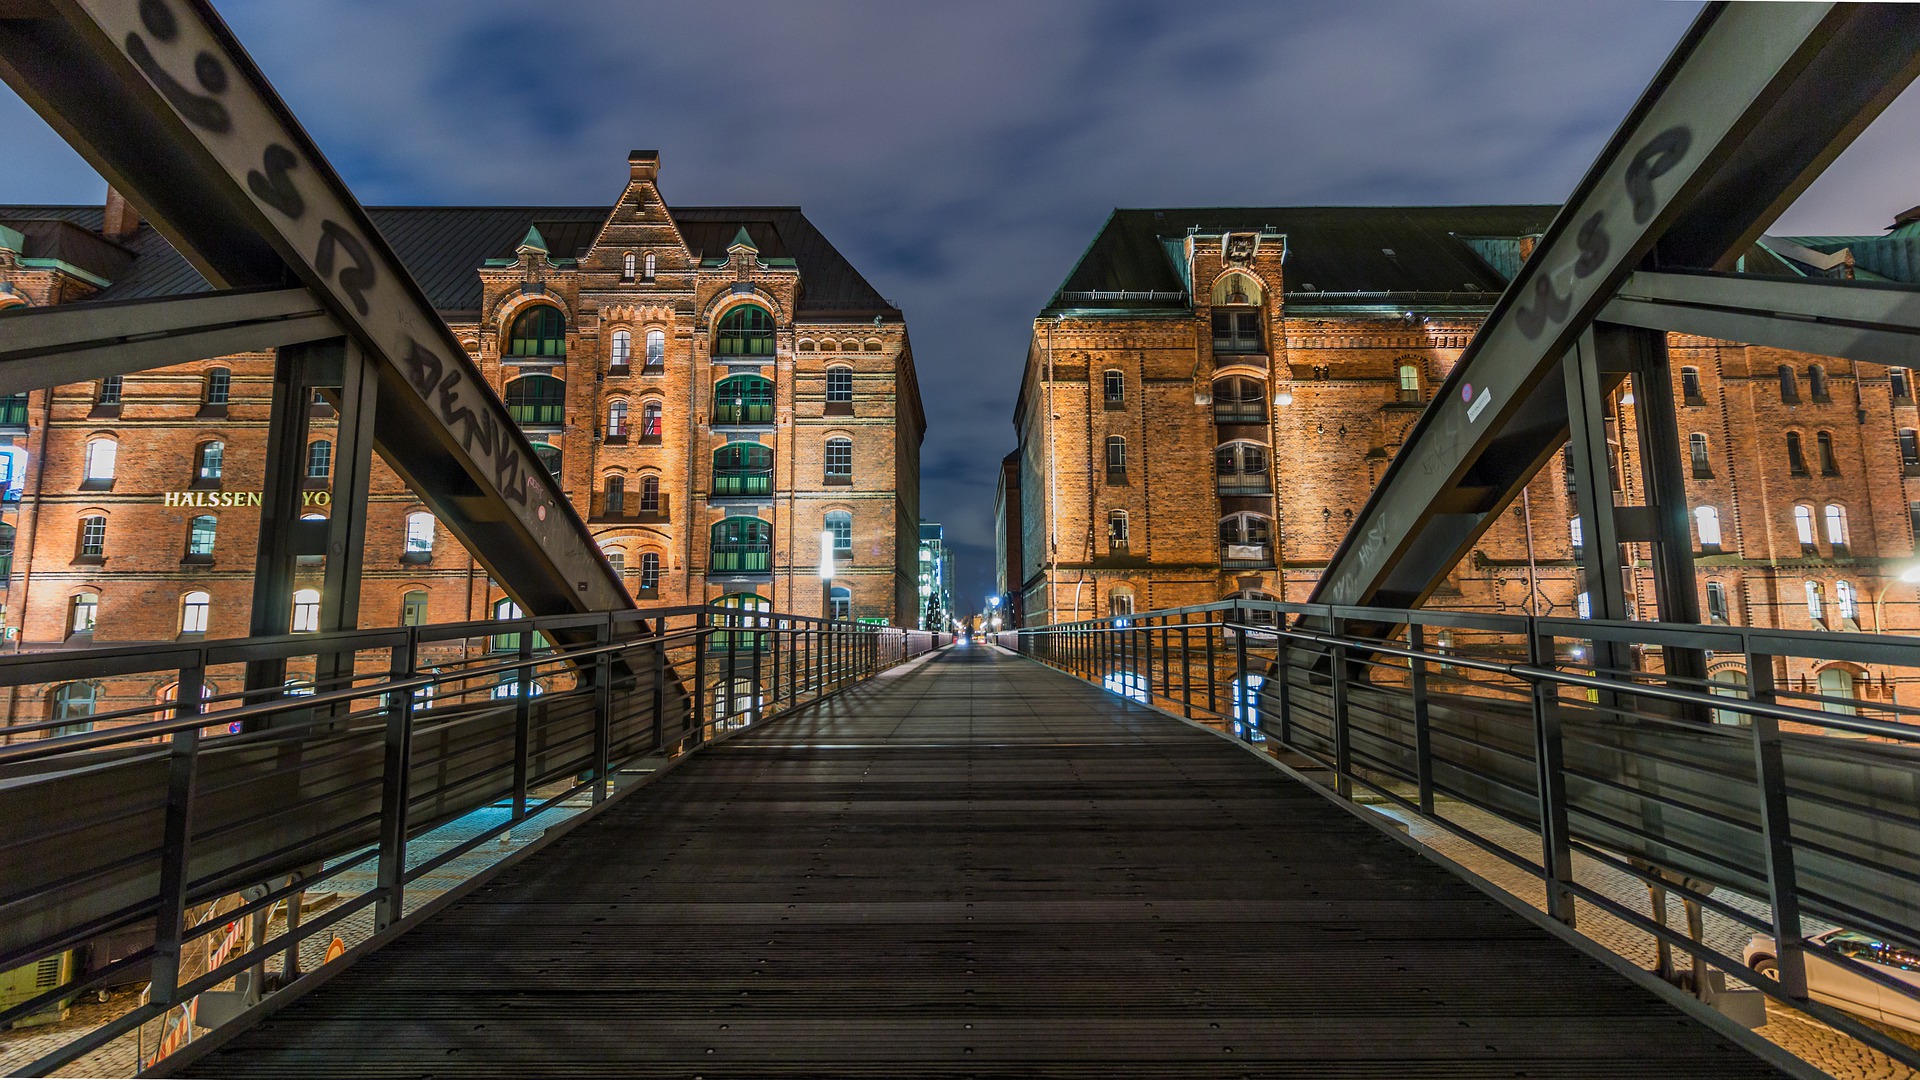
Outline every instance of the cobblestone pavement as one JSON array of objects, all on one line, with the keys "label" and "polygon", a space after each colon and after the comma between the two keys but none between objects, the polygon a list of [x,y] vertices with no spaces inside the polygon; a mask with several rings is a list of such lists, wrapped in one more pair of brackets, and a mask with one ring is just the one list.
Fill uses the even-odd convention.
[{"label": "cobblestone pavement", "polygon": [[[1770,999],[1767,1003],[1768,1022],[1757,1033],[1840,1080],[1908,1080],[1920,1074],[1816,1020]],[[1406,826],[1410,836],[1539,909],[1545,910],[1545,891],[1539,879],[1446,830],[1387,803],[1372,807]],[[1586,902],[1577,899],[1575,919],[1580,932],[1650,971],[1656,966],[1656,951],[1653,936]],[[1645,885],[1630,875],[1576,853],[1575,876],[1579,883],[1643,915],[1652,916],[1652,902]],[[1438,808],[1444,816],[1532,862],[1539,860],[1537,835],[1468,807],[1443,802]],[[1704,913],[1705,943],[1736,958],[1742,954],[1753,931],[1731,919],[1709,910]],[[1721,892],[1716,898],[1763,917],[1765,905]],[[1920,1035],[1862,1020],[1898,1040],[1920,1048]],[[1668,925],[1684,929],[1686,917],[1679,901],[1668,898]],[[1809,933],[1829,928],[1809,921]],[[1682,953],[1675,958],[1676,967],[1689,963]]]},{"label": "cobblestone pavement", "polygon": [[[119,989],[108,1002],[76,1003],[62,1022],[0,1032],[0,1076],[8,1076],[84,1033],[120,1017],[138,1006],[143,992],[136,988]],[[409,914],[451,888],[543,836],[547,829],[579,813],[588,803],[566,803],[533,822],[453,860],[409,885],[404,906]],[[506,820],[508,811],[498,806],[475,812],[408,843],[408,865],[416,867]],[[65,1066],[52,1075],[66,1077],[130,1077],[135,1075],[140,1042],[132,1032]],[[331,936],[338,935],[349,949],[373,935],[373,912],[366,908],[332,927],[333,934],[318,934],[301,944],[301,970],[309,972],[322,964]],[[305,909],[308,915],[321,915],[342,898],[357,896],[374,887],[374,870],[371,863],[329,881],[335,898]],[[145,1024],[147,1052],[151,1053],[160,1030],[157,1021]],[[269,927],[269,935],[285,930],[284,916],[276,915]]]}]

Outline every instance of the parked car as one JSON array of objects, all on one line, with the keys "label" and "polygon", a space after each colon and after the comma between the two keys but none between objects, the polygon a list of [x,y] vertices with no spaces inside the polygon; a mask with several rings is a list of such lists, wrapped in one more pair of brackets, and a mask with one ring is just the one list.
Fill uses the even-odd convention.
[{"label": "parked car", "polygon": [[[1903,994],[1845,969],[1811,950],[1806,954],[1809,994],[1814,1000],[1909,1031],[1920,1032],[1920,952],[1856,931],[1836,929],[1810,935],[1808,942],[1872,967],[1915,989]],[[1743,952],[1746,964],[1764,976],[1778,979],[1777,948],[1773,937],[1756,934]]]}]

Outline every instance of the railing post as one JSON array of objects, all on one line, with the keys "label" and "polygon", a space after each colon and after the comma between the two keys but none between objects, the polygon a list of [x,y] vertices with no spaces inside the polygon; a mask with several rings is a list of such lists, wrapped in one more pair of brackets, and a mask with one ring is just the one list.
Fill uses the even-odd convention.
[{"label": "railing post", "polygon": [[1207,614],[1206,635],[1206,678],[1208,705],[1208,712],[1218,718],[1220,711],[1219,706],[1216,667],[1216,644],[1221,632],[1221,624],[1216,624],[1212,612]]},{"label": "railing post", "polygon": [[[1566,777],[1557,684],[1540,678],[1531,689],[1543,862],[1542,872],[1548,914],[1570,927],[1575,924],[1575,905],[1573,895],[1566,887],[1574,878],[1568,824]],[[1555,656],[1555,638],[1535,631],[1529,638],[1530,664],[1537,668],[1552,667]]]},{"label": "railing post", "polygon": [[771,621],[768,617],[757,617],[755,621],[759,624],[754,629],[752,639],[750,701],[748,722],[750,726],[758,724],[761,720],[761,685],[763,650],[763,638]]},{"label": "railing post", "polygon": [[595,629],[595,642],[601,649],[596,656],[594,668],[596,685],[594,695],[594,784],[591,800],[596,804],[605,800],[610,792],[612,697],[612,655],[608,649],[612,642],[612,614],[608,613],[607,619]]},{"label": "railing post", "polygon": [[515,745],[513,768],[513,820],[518,821],[527,817],[531,724],[533,633],[524,630],[518,637],[518,658],[521,664],[516,669],[516,686],[514,732]]},{"label": "railing post", "polygon": [[[1762,833],[1766,852],[1768,881],[1781,990],[1790,997],[1804,1000],[1808,995],[1805,946],[1791,837],[1791,819],[1788,805],[1782,739],[1777,718],[1756,713],[1750,717]],[[1749,652],[1746,659],[1750,694],[1755,702],[1771,705],[1776,701],[1773,655]]]},{"label": "railing post", "polygon": [[[1410,692],[1412,699],[1419,809],[1422,814],[1431,815],[1435,813],[1429,703],[1427,696],[1427,671],[1424,656],[1415,656],[1410,661]],[[1409,628],[1409,641],[1411,650],[1416,653],[1424,652],[1424,626],[1414,622]]]},{"label": "railing post", "polygon": [[770,689],[769,702],[777,707],[782,699],[780,694],[782,645],[784,638],[784,630],[789,620],[782,619],[774,622],[770,631],[768,657],[771,669],[767,682]]},{"label": "railing post", "polygon": [[[156,917],[155,955],[151,965],[151,1000],[162,1006],[176,1005],[186,916],[193,815],[200,730],[197,726],[174,733],[170,738],[168,757],[168,783],[161,854],[160,887]],[[197,716],[201,711],[205,673],[203,653],[201,661],[180,670],[175,695],[175,717]]]},{"label": "railing post", "polygon": [[706,736],[706,677],[709,612],[703,607],[695,616],[694,633],[694,690],[692,707],[693,737],[695,746],[704,743]]},{"label": "railing post", "polygon": [[1191,614],[1182,616],[1180,627],[1180,645],[1182,697],[1184,717],[1193,720],[1192,671],[1190,645],[1190,634]]},{"label": "railing post", "polygon": [[[1275,646],[1276,669],[1273,677],[1278,679],[1277,696],[1279,727],[1278,736],[1281,746],[1291,746],[1293,742],[1293,724],[1291,714],[1291,646],[1284,636],[1276,635]],[[1284,619],[1284,614],[1276,613],[1277,625]]]},{"label": "railing post", "polygon": [[1233,611],[1233,622],[1235,626],[1235,672],[1232,699],[1235,704],[1235,721],[1239,729],[1239,735],[1246,741],[1252,742],[1252,700],[1247,681],[1249,670],[1245,629],[1238,629],[1246,624],[1237,606]]},{"label": "railing post", "polygon": [[[381,797],[374,919],[376,933],[389,928],[403,917],[405,892],[413,701],[411,693],[405,693],[387,711],[384,737]],[[516,759],[516,780],[523,780],[525,754]],[[531,636],[530,632],[522,634],[523,650],[530,648]],[[523,674],[520,689],[523,702],[529,685]],[[517,785],[517,796],[524,798],[524,786]]]},{"label": "railing post", "polygon": [[[1332,731],[1335,754],[1335,790],[1342,798],[1352,798],[1350,721],[1348,697],[1348,677],[1345,645],[1336,644],[1331,647],[1332,701]],[[1338,616],[1329,619],[1332,635],[1338,639],[1344,633],[1343,622]]]},{"label": "railing post", "polygon": [[728,611],[727,621],[725,681],[721,689],[720,705],[717,705],[715,714],[716,731],[720,722],[732,723],[737,705],[735,697],[738,684],[738,666],[740,638],[746,619],[736,611]]},{"label": "railing post", "polygon": [[667,679],[667,619],[663,615],[655,620],[655,639],[652,649],[652,680],[651,697],[653,745],[657,753],[664,753],[664,724],[665,686]]}]

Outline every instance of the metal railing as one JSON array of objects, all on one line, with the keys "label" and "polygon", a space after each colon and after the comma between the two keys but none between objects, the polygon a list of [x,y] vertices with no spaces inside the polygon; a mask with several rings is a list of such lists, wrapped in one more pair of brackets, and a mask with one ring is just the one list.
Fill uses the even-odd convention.
[{"label": "metal railing", "polygon": [[[1809,937],[1827,925],[1875,936],[1888,951],[1913,955],[1920,933],[1920,707],[1899,701],[1920,698],[1920,638],[1292,604],[1243,600],[1019,631],[1020,652],[1105,688],[1229,733],[1340,797],[1434,827],[1541,881],[1547,914],[1572,927],[1577,899],[1654,937],[1661,975],[1675,981],[1674,950],[1693,957],[1695,994],[1707,998],[1718,967],[1908,1066],[1920,1066],[1920,1052],[1809,993],[1809,964],[1869,981],[1893,1011],[1920,1016],[1916,990],[1883,966],[1861,962]],[[1763,972],[1701,939],[1703,911],[1775,942],[1776,971]],[[1638,881],[1660,898],[1651,917],[1575,878],[1574,855]],[[1707,681],[1665,674],[1666,650],[1705,651]],[[1850,694],[1809,691],[1809,671],[1848,670]],[[1666,925],[1666,896],[1680,899],[1694,925],[1690,935]],[[1402,627],[1385,639],[1352,631],[1391,622]]]},{"label": "metal railing", "polygon": [[[0,971],[113,939],[119,953],[0,1013],[0,1027],[104,987],[150,984],[140,1004],[9,1073],[47,1074],[153,1022],[163,1029],[140,1050],[173,1049],[166,1031],[189,1031],[199,995],[230,985],[257,995],[302,977],[301,945],[313,938],[323,948],[356,917],[357,935],[379,938],[422,916],[416,883],[461,871],[453,863],[530,822],[549,834],[716,738],[832,694],[933,647],[928,633],[738,609],[694,607],[489,621],[277,638],[51,652],[0,657],[0,687],[12,690],[16,723],[0,729],[0,933]],[[83,680],[100,706],[87,718],[20,715]],[[263,664],[284,666],[288,679],[274,690],[220,692]],[[302,922],[298,898],[314,890],[341,892],[342,901]],[[215,945],[215,936],[252,918],[254,932]],[[204,971],[184,962],[206,952]],[[446,828],[426,849],[420,838]]]}]

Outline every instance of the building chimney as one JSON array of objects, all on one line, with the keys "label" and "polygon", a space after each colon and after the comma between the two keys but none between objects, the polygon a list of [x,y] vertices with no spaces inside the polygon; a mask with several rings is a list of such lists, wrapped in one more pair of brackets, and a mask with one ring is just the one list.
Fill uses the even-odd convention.
[{"label": "building chimney", "polygon": [[657,150],[635,150],[630,152],[629,158],[631,177],[633,181],[653,182],[657,180],[659,164],[659,155]]},{"label": "building chimney", "polygon": [[115,189],[110,186],[106,198],[102,229],[102,234],[109,239],[123,240],[131,236],[139,227],[140,219],[138,211]]}]

